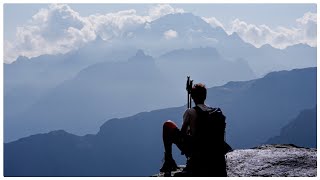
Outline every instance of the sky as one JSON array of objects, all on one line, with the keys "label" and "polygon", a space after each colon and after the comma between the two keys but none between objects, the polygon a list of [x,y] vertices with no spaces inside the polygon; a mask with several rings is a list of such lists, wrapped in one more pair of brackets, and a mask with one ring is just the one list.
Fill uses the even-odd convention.
[{"label": "sky", "polygon": [[[254,28],[259,29],[263,24],[276,32],[273,34],[281,34],[279,29],[285,28],[290,30],[303,29],[300,27],[303,22],[303,18],[305,14],[309,12],[312,13],[304,19],[311,19],[310,24],[303,24],[312,26],[316,25],[316,21],[312,15],[316,13],[316,4],[274,4],[276,5],[268,4],[211,4],[207,5],[191,4],[170,4],[171,7],[175,9],[180,8],[187,12],[191,12],[202,17],[213,17],[217,20],[230,31],[233,29],[229,27],[232,22],[235,24],[240,21],[245,22],[243,29],[246,29],[250,25]],[[40,25],[33,21],[32,22],[32,17],[38,13],[41,8],[49,9],[48,4],[23,4],[4,4],[3,9],[3,39],[4,49],[3,47],[4,62],[11,62],[15,60],[19,54],[31,57],[47,52],[33,52],[34,47],[28,47],[27,44],[20,44],[21,40],[28,35],[21,35],[21,31],[16,31],[20,27],[25,27],[31,24],[33,28]],[[109,4],[87,4],[83,5],[79,4],[68,4],[70,8],[79,13],[80,16],[85,17],[98,13],[103,14],[131,9],[135,9],[139,15],[147,15],[150,8],[156,4],[125,4],[121,5]],[[293,42],[287,41],[284,46],[303,41],[303,37]],[[243,33],[242,38],[248,38],[247,41],[250,41],[250,34]],[[317,41],[314,36],[310,39],[313,43]],[[49,53],[56,53],[56,51],[49,51]],[[277,42],[272,46],[277,47]],[[255,43],[251,38],[251,44]],[[300,24],[296,21],[300,19]],[[0,153],[2,153],[2,148],[0,148]],[[3,169],[1,163],[0,169]],[[266,39],[264,43],[268,43]],[[0,102],[3,102],[2,97]],[[241,28],[237,30],[240,32]],[[1,69],[1,76],[3,74]],[[48,42],[42,42],[46,44]],[[42,44],[36,45],[41,46]],[[238,19],[239,21],[234,21]]]},{"label": "sky", "polygon": [[[139,24],[154,20],[167,14],[173,13],[190,12],[202,18],[214,27],[219,26],[223,28],[228,34],[235,32],[245,41],[259,47],[265,44],[269,44],[276,48],[282,49],[294,44],[303,43],[315,47],[316,45],[316,4],[251,4],[221,4],[216,3],[206,4],[145,4],[141,3],[109,4],[66,4],[62,5],[38,4],[4,4],[3,8],[4,14],[4,62],[11,63],[19,56],[34,57],[43,54],[49,54],[64,53],[75,48],[74,46],[88,42],[94,39],[98,33],[108,33],[100,29],[93,29],[101,27],[101,21],[105,22],[104,27],[111,23],[114,24],[109,28],[116,28],[112,31],[123,31],[127,28],[131,27],[135,23]],[[73,36],[72,41],[66,37]],[[76,41],[75,44],[66,43]],[[39,51],[40,47],[45,50]]]}]

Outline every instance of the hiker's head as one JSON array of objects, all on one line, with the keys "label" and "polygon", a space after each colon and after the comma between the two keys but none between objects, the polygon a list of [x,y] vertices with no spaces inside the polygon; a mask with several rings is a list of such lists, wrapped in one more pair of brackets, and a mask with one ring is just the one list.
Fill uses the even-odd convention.
[{"label": "hiker's head", "polygon": [[191,92],[191,96],[193,100],[195,103],[196,104],[203,104],[206,98],[207,92],[205,85],[201,83],[197,83],[199,84],[195,84],[192,88]]}]

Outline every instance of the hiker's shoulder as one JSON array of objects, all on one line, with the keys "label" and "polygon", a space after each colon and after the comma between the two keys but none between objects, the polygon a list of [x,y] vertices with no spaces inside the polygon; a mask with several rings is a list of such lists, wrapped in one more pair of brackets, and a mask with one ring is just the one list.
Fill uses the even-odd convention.
[{"label": "hiker's shoulder", "polygon": [[185,114],[192,114],[196,113],[196,112],[195,108],[189,108],[185,110]]},{"label": "hiker's shoulder", "polygon": [[216,114],[217,113],[223,114],[223,113],[220,107],[216,107],[203,104],[201,104],[194,107],[194,108],[196,112],[196,113],[209,112],[210,114],[212,113]]},{"label": "hiker's shoulder", "polygon": [[200,106],[202,110],[213,111],[222,111],[221,107],[215,106],[203,105],[201,106]]},{"label": "hiker's shoulder", "polygon": [[193,107],[194,108],[189,108],[185,110],[184,116],[196,116],[197,113],[195,108]]},{"label": "hiker's shoulder", "polygon": [[196,105],[193,109],[196,111],[201,111],[199,110],[203,111],[207,111],[211,109],[212,109],[212,107],[208,105],[204,104],[200,104]]}]

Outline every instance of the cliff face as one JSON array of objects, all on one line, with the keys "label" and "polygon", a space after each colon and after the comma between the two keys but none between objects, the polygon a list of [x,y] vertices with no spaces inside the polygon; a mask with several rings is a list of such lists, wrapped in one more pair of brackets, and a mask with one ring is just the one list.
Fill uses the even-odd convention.
[{"label": "cliff face", "polygon": [[[302,148],[291,145],[264,145],[255,148],[249,149],[243,149],[235,150],[227,154],[227,173],[229,177],[253,177],[251,176],[260,177],[313,177],[317,176],[317,149]],[[182,168],[175,172],[171,172],[173,177],[177,172],[181,172],[183,166],[179,166]],[[153,176],[165,176],[161,173]]]},{"label": "cliff face", "polygon": [[317,146],[317,106],[314,107],[314,108],[301,111],[298,116],[290,121],[287,125],[282,128],[279,135],[271,138],[264,144],[281,144],[279,143],[286,144],[294,144],[298,146],[300,146],[312,148],[316,148]]}]

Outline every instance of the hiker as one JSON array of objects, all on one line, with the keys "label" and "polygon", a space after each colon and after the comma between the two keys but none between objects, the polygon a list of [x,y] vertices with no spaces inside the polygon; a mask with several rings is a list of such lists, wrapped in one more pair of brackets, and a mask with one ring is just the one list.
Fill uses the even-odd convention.
[{"label": "hiker", "polygon": [[[200,126],[200,121],[205,117],[203,113],[211,109],[205,103],[207,92],[206,88],[204,84],[198,83],[193,86],[191,90],[191,97],[196,106],[186,110],[183,116],[183,123],[180,131],[174,122],[170,120],[166,121],[163,125],[163,141],[165,152],[163,165],[159,172],[170,172],[175,170],[178,168],[176,163],[172,156],[172,144],[176,144],[181,151],[187,158],[187,164],[185,170],[192,176],[218,176],[222,177],[227,176],[226,169],[225,153],[223,153],[224,133],[225,124],[220,125],[213,127],[207,127],[207,130]],[[209,140],[215,144],[208,144],[206,137],[201,136],[209,133],[214,134],[214,138]],[[200,132],[200,130],[206,131],[208,132]]]}]

